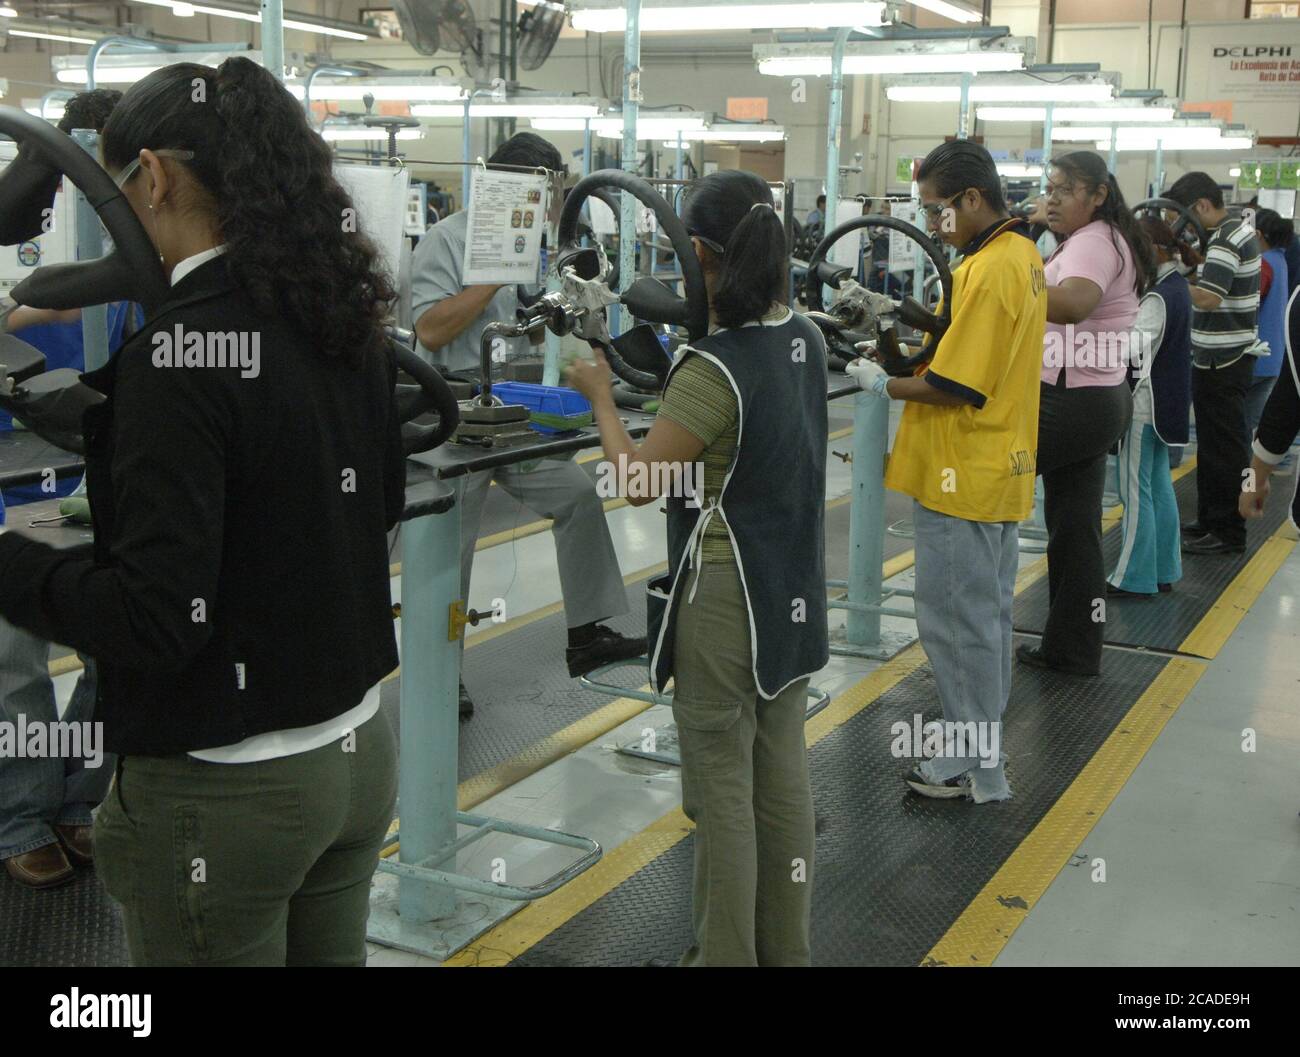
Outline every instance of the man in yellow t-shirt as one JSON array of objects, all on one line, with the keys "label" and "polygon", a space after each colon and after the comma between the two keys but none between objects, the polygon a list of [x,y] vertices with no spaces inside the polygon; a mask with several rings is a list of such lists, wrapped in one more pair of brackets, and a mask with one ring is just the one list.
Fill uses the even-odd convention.
[{"label": "man in yellow t-shirt", "polygon": [[908,785],[922,795],[941,798],[966,796],[979,803],[1010,798],[1001,749],[1001,720],[1009,695],[1012,664],[1012,604],[1018,556],[1017,522],[1030,514],[1034,486],[1040,377],[1047,302],[1042,260],[1025,224],[1008,214],[995,164],[985,149],[964,139],[943,144],[928,155],[918,174],[922,206],[929,228],[964,254],[953,275],[951,323],[927,368],[910,378],[891,378],[872,360],[856,360],[848,369],[864,390],[906,402],[885,477],[885,485],[913,496],[915,535],[915,604],[919,635],[933,670],[946,723],[942,749],[907,774]]}]

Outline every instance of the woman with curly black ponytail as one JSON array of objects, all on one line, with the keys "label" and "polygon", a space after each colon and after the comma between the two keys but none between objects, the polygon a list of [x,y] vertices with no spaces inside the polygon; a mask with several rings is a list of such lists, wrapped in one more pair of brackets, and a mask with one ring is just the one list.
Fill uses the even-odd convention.
[{"label": "woman with curly black ponytail", "polygon": [[142,329],[85,382],[107,397],[85,415],[87,481],[95,534],[93,558],[13,535],[0,536],[0,609],[15,623],[96,658],[101,674],[96,720],[102,723],[104,748],[118,756],[115,782],[95,821],[95,854],[106,888],[122,906],[131,958],[137,964],[364,964],[369,885],[396,800],[396,753],[391,727],[379,710],[379,682],[398,665],[391,616],[387,537],[404,507],[404,472],[394,393],[396,367],[381,326],[393,289],[370,243],[356,232],[350,199],[333,177],[330,150],[308,126],[302,108],[271,75],[245,58],[231,58],[218,68],[179,63],[151,74],[127,91],[103,131],[101,155],[160,255],[172,289]]}]

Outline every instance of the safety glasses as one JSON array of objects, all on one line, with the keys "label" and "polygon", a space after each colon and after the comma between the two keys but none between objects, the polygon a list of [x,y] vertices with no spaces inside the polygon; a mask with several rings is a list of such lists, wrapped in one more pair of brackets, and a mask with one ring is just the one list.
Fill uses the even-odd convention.
[{"label": "safety glasses", "polygon": [[958,198],[965,194],[963,190],[938,203],[921,204],[920,211],[928,220],[933,221],[941,217],[944,211]]},{"label": "safety glasses", "polygon": [[[125,185],[140,167],[141,159],[138,157],[127,165],[118,175],[114,181],[119,190],[123,189]],[[156,156],[173,158],[180,161],[192,161],[196,155],[193,151],[180,149],[160,149],[153,152]]]},{"label": "safety glasses", "polygon": [[688,230],[688,235],[698,240],[717,254],[723,254],[725,251],[725,247],[719,243],[693,230]]}]

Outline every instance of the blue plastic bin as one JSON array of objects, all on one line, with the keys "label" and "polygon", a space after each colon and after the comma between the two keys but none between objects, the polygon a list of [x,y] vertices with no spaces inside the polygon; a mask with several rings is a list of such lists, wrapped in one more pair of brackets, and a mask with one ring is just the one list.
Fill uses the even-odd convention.
[{"label": "blue plastic bin", "polygon": [[[530,409],[530,428],[545,434],[557,434],[589,425],[593,420],[592,408],[588,400],[571,388],[522,382],[502,382],[493,384],[491,392],[507,404],[520,404]],[[546,416],[546,422],[537,421],[538,416]],[[553,424],[557,420],[563,420],[563,426]]]}]

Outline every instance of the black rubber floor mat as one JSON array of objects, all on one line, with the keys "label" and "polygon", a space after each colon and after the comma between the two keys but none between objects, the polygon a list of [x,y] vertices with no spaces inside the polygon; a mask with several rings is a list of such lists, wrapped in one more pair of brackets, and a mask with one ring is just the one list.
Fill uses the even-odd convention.
[{"label": "black rubber floor mat", "polygon": [[[1015,795],[1012,801],[978,806],[966,801],[934,801],[911,794],[900,779],[909,764],[890,755],[891,725],[919,713],[927,720],[938,716],[935,686],[926,665],[812,747],[811,763],[818,832],[813,901],[812,948],[816,965],[917,965],[1061,795],[1164,666],[1164,658],[1117,651],[1100,679],[1072,678],[1032,669],[1017,668],[1006,728],[1007,773]],[[516,959],[513,965],[641,965],[652,959],[676,960],[691,942],[690,910],[693,837],[687,837]]]},{"label": "black rubber floor mat", "polygon": [[[1287,517],[1287,504],[1276,499],[1268,505],[1264,519],[1248,523],[1246,553],[1239,555],[1183,555],[1183,579],[1174,585],[1173,590],[1149,599],[1109,597],[1106,603],[1105,643],[1176,651],[1222,595],[1223,591]],[[1016,597],[1014,624],[1017,631],[1042,634],[1048,614],[1048,582],[1046,575]],[[1196,519],[1196,474],[1194,470],[1174,485],[1183,523]],[[1107,571],[1115,569],[1123,542],[1119,524],[1115,524],[1102,537]]]}]

